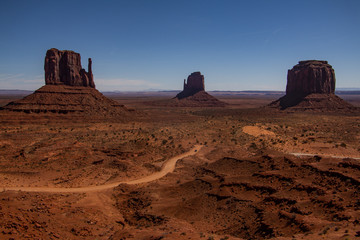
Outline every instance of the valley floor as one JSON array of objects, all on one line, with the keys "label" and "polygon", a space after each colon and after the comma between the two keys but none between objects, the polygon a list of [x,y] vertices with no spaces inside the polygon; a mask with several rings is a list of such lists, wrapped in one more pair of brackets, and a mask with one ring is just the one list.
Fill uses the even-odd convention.
[{"label": "valley floor", "polygon": [[[133,108],[139,113],[132,119],[99,119],[49,113],[43,114],[0,113],[0,239],[355,239],[360,238],[360,114],[343,115],[332,113],[289,113],[256,108],[269,102],[268,98],[232,99],[220,99],[231,104],[224,108],[172,108],[145,104],[152,99],[129,98],[116,100]],[[136,182],[139,178],[150,180]],[[173,166],[166,165],[170,159]],[[83,189],[77,191],[63,189]]]}]

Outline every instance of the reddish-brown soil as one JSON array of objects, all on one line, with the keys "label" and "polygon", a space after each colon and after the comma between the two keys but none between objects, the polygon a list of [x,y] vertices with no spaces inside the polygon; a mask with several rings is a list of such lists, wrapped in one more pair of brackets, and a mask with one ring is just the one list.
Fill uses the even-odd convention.
[{"label": "reddish-brown soil", "polygon": [[[153,101],[155,97],[128,97],[115,97],[117,102],[134,108],[139,114],[130,115],[125,118],[92,118],[88,115],[50,113],[28,113],[0,111],[0,239],[355,239],[360,238],[360,117],[359,113],[284,112],[263,108],[253,109],[248,107],[265,105],[276,99],[266,96],[250,97],[222,96],[220,100],[229,103],[227,107],[189,108],[146,105],[143,101]],[[153,181],[136,184],[121,184],[113,188],[104,188],[88,191],[87,186],[99,186],[145,178],[161,172],[166,161],[191,150],[196,145],[203,145],[201,149],[177,161],[174,171]],[[85,188],[78,192],[57,192],[50,189],[64,189]],[[27,187],[37,187],[38,192],[26,192]],[[20,187],[22,191],[6,190],[7,187]],[[165,101],[166,97],[156,97],[161,101]]]},{"label": "reddish-brown soil", "polygon": [[192,95],[186,97],[180,98],[175,97],[171,99],[167,99],[162,101],[157,101],[145,102],[145,104],[149,104],[155,106],[177,107],[224,107],[228,104],[226,103],[221,101],[209,94],[205,91],[200,91]]},{"label": "reddish-brown soil", "polygon": [[109,117],[114,116],[122,116],[127,115],[128,110],[124,106],[113,100],[106,97],[97,90],[90,87],[80,87],[61,85],[44,85],[44,86],[34,92],[34,93],[27,96],[22,99],[12,102],[2,108],[11,111],[30,113],[35,113],[46,112],[66,114],[69,113],[79,113],[89,115],[105,116]]},{"label": "reddish-brown soil", "polygon": [[328,112],[332,111],[333,112],[353,112],[359,111],[358,109],[336,95],[334,94],[317,94],[313,93],[306,96],[290,96],[286,95],[268,105],[268,107],[272,108],[276,108],[281,110],[292,111]]}]

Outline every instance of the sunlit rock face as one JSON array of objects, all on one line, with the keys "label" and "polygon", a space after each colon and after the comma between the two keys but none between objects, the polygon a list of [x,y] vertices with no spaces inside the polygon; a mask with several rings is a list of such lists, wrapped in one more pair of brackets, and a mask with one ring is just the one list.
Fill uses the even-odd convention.
[{"label": "sunlit rock face", "polygon": [[63,51],[53,48],[48,50],[46,54],[44,67],[45,73],[45,85],[40,88],[33,93],[19,100],[10,103],[0,109],[14,112],[37,113],[59,113],[64,114],[73,113],[78,116],[84,117],[99,118],[125,117],[130,111],[124,106],[113,100],[106,97],[95,88],[92,71],[92,62],[90,57],[88,61],[88,73],[81,66],[81,61],[80,54],[75,52],[67,50]]},{"label": "sunlit rock face", "polygon": [[329,65],[327,61],[311,60],[301,61],[291,69],[288,71],[286,91],[286,95],[269,104],[268,107],[284,110],[286,109],[290,111],[300,111],[345,112],[358,111],[356,108],[339,97],[335,95],[335,72],[331,65]]},{"label": "sunlit rock face", "polygon": [[306,95],[314,93],[334,94],[335,90],[335,74],[334,70],[331,65],[329,65],[327,61],[309,60],[307,61],[301,61],[291,69],[288,72],[287,80],[286,95]]},{"label": "sunlit rock face", "polygon": [[92,62],[90,57],[88,60],[88,72],[83,69],[81,65],[81,59],[80,54],[73,51],[66,50],[62,51],[54,48],[48,50],[46,54],[44,67],[45,73],[45,81],[46,85],[56,85],[79,86],[90,87],[95,88],[92,71]]}]

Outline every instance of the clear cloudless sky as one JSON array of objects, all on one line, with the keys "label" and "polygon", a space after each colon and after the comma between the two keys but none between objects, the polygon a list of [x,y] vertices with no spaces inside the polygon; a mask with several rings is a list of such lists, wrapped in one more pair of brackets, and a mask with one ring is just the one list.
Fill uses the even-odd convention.
[{"label": "clear cloudless sky", "polygon": [[204,74],[206,90],[285,90],[287,71],[301,60],[315,59],[328,61],[335,70],[338,88],[360,88],[360,0],[187,0],[146,0],[88,1],[16,0],[0,0],[0,89],[19,89],[34,90],[44,85],[44,60],[47,49],[73,50],[81,54],[83,67],[87,69],[87,58],[92,57],[95,83],[100,91],[116,90],[127,91],[156,89],[167,90],[181,90],[184,77],[197,70]]}]

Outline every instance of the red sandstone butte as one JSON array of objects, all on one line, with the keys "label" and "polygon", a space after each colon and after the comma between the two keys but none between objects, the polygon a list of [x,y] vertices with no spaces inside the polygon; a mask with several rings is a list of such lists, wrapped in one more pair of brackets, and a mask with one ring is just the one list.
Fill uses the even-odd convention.
[{"label": "red sandstone butte", "polygon": [[201,91],[205,91],[204,80],[204,76],[200,74],[202,73],[200,72],[193,72],[192,74],[188,76],[187,81],[187,83],[184,78],[184,86],[183,91],[178,94],[177,94],[176,98],[180,99],[188,97],[193,95]]},{"label": "red sandstone butte", "polygon": [[182,92],[178,93],[174,99],[166,104],[167,105],[182,107],[223,107],[227,105],[227,104],[208,94],[205,90],[204,80],[204,76],[199,72],[194,72],[188,76],[187,80],[188,81],[184,80],[184,87]]},{"label": "red sandstone butte", "polygon": [[92,62],[89,57],[88,72],[82,69],[80,54],[75,52],[67,50],[63,51],[53,48],[47,51],[44,64],[45,76],[45,85],[40,88],[33,93],[19,100],[10,103],[0,109],[14,112],[37,113],[63,113],[61,114],[74,113],[94,117],[124,117],[129,111],[126,107],[113,100],[106,97],[97,90],[95,88],[92,71]]},{"label": "red sandstone butte", "polygon": [[92,71],[92,62],[90,57],[88,60],[88,72],[83,69],[81,65],[81,59],[80,54],[73,51],[65,50],[62,51],[54,48],[48,50],[46,54],[44,67],[45,73],[45,81],[46,85],[56,85],[79,86],[90,87],[95,88]]},{"label": "red sandstone butte", "polygon": [[327,61],[310,60],[306,61],[300,61],[299,64],[295,65],[292,69],[288,70],[287,81],[286,94],[307,95],[313,93],[317,93],[334,94],[335,90],[335,74],[334,70],[331,65],[329,65]]},{"label": "red sandstone butte", "polygon": [[329,65],[327,61],[311,60],[301,61],[291,69],[288,71],[286,91],[286,95],[268,105],[271,108],[277,108],[282,110],[299,111],[320,111],[325,112],[332,111],[342,111],[346,112],[358,110],[356,108],[339,97],[335,95],[335,72],[331,65]]}]

